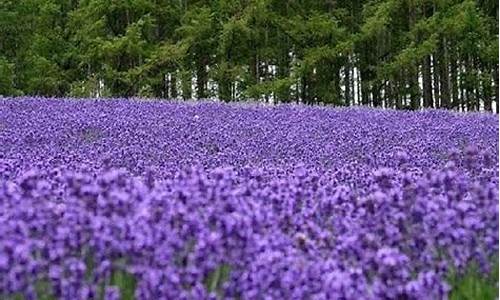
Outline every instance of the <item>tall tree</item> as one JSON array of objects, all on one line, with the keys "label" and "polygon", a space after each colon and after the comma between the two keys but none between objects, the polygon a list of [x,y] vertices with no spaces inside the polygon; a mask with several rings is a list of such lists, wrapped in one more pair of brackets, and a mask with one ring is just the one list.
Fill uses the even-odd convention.
[{"label": "tall tree", "polygon": [[325,1],[233,0],[31,0],[21,1],[5,0],[0,2],[0,93],[6,95],[105,96],[178,98],[217,98],[227,101],[252,99],[276,103],[293,101],[306,104],[361,105],[418,109],[422,106],[466,110],[498,110],[498,2],[487,0],[329,0]]}]

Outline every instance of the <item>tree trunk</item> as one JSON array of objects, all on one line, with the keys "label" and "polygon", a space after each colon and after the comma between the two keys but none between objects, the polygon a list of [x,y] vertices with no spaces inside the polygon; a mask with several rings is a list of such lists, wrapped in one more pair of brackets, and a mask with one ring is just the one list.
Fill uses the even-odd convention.
[{"label": "tree trunk", "polygon": [[476,76],[474,83],[475,83],[474,87],[475,91],[474,96],[475,94],[475,100],[474,104],[475,104],[476,111],[480,111],[480,107],[481,95],[480,91],[481,85],[481,81],[479,77],[480,73],[479,71],[481,67],[477,57],[475,57],[474,61],[473,59],[474,68]]},{"label": "tree trunk", "polygon": [[259,70],[259,61],[258,54],[255,54],[251,56],[251,57],[249,65],[251,77],[250,76],[251,84],[252,85],[254,85],[259,83],[259,75],[260,77]]},{"label": "tree trunk", "polygon": [[484,103],[484,110],[491,112],[492,110],[492,98],[493,94],[492,87],[492,83],[490,74],[486,73],[488,74],[483,74],[483,77],[481,82],[482,88],[482,96]]},{"label": "tree trunk", "polygon": [[[419,109],[420,105],[420,92],[418,76],[419,75],[418,66],[417,62],[414,62],[409,71],[408,76],[408,81],[410,97],[410,105],[413,111]],[[417,9],[415,1],[411,0],[405,1],[407,6],[408,24],[408,30],[411,31],[414,26],[416,22],[418,9]]]},{"label": "tree trunk", "polygon": [[378,81],[376,81],[372,84],[371,91],[373,99],[373,105],[374,107],[378,107],[381,105],[380,92],[380,82]]},{"label": "tree trunk", "polygon": [[178,97],[177,88],[177,83],[176,72],[173,72],[171,75],[169,84],[170,88],[170,96],[172,99],[176,99]]},{"label": "tree trunk", "polygon": [[440,90],[439,69],[439,65],[438,61],[437,56],[435,53],[432,58],[432,68],[434,87],[433,85],[434,91],[434,106],[435,108],[439,108],[441,107],[440,102]]},{"label": "tree trunk", "polygon": [[199,99],[203,99],[207,98],[206,87],[208,79],[208,76],[206,68],[207,59],[205,57],[201,57],[197,65],[196,76],[196,90],[197,98]]},{"label": "tree trunk", "polygon": [[351,99],[351,105],[355,105],[356,104],[355,99],[355,79],[354,81],[355,73],[353,62],[354,64],[353,60],[350,64],[350,74],[351,74],[349,83],[350,87]]},{"label": "tree trunk", "polygon": [[295,86],[296,86],[295,89],[296,89],[295,94],[295,100],[296,104],[299,104],[300,102],[300,87],[301,81],[300,79],[296,81]]},{"label": "tree trunk", "polygon": [[357,103],[358,105],[362,104],[362,95],[361,80],[360,69],[358,68],[356,68],[356,72],[357,74],[356,79],[357,97]]},{"label": "tree trunk", "polygon": [[308,94],[308,90],[307,92],[308,85],[307,80],[307,76],[304,74],[302,77],[302,79],[301,84],[302,82],[301,91],[301,98],[303,103],[306,104],[311,104],[309,103]]},{"label": "tree trunk", "polygon": [[498,114],[499,112],[499,89],[499,75],[498,64],[494,64],[493,69],[494,90],[495,96],[496,113]]},{"label": "tree trunk", "polygon": [[218,90],[219,99],[228,102],[232,100],[232,82],[228,73],[227,69],[223,69],[222,77],[218,84],[219,89]]},{"label": "tree trunk", "polygon": [[361,75],[361,91],[362,105],[368,105],[370,104],[370,100],[369,96],[370,92],[369,93],[370,89],[368,82],[366,78],[366,72],[363,72],[363,70],[360,71]]},{"label": "tree trunk", "polygon": [[[288,46],[289,42],[287,36],[283,36],[282,45],[280,47],[277,70],[277,75],[278,79],[287,79],[290,75],[290,64],[291,60],[290,59],[289,48]],[[277,102],[290,102],[290,88],[280,88],[276,94]]]},{"label": "tree trunk", "polygon": [[186,100],[191,99],[192,97],[192,81],[191,72],[183,70],[181,73],[182,94],[183,99]]},{"label": "tree trunk", "polygon": [[459,94],[458,74],[457,57],[457,51],[456,47],[452,47],[450,58],[450,73],[451,103],[451,107],[455,109],[459,110],[460,103]]},{"label": "tree trunk", "polygon": [[402,72],[400,72],[396,79],[395,84],[395,90],[394,95],[396,98],[396,108],[398,109],[402,109],[403,107],[403,99],[401,91],[402,89],[402,83],[401,78],[403,77],[401,73]]},{"label": "tree trunk", "polygon": [[429,108],[433,108],[432,85],[431,64],[431,60],[430,55],[428,55],[424,57],[422,65],[423,81],[423,103],[424,107]]},{"label": "tree trunk", "polygon": [[385,99],[386,97],[386,107],[389,108],[393,108],[394,106],[394,91],[393,82],[394,81],[390,80],[386,82],[385,90],[386,92]]},{"label": "tree trunk", "polygon": [[419,74],[417,66],[415,66],[414,69],[409,71],[408,82],[409,86],[410,100],[410,105],[412,110],[418,110],[420,107],[420,91],[418,78]]},{"label": "tree trunk", "polygon": [[467,111],[473,111],[475,107],[474,102],[473,80],[472,59],[468,54],[465,61],[465,94],[467,109]]},{"label": "tree trunk", "polygon": [[350,66],[349,57],[347,59],[347,62],[344,68],[344,76],[345,94],[344,98],[345,96],[344,102],[346,106],[352,105],[351,104],[351,78],[350,74],[351,70]]},{"label": "tree trunk", "polygon": [[450,83],[448,65],[448,54],[447,43],[445,37],[441,41],[440,47],[438,51],[440,52],[440,65],[439,63],[440,69],[440,85],[441,103],[441,107],[446,108],[446,109],[450,108]]},{"label": "tree trunk", "polygon": [[459,62],[460,80],[459,82],[460,86],[459,93],[460,91],[460,101],[461,109],[462,111],[466,111],[466,98],[465,93],[464,74],[464,70],[462,65],[463,63],[464,62],[460,61]]},{"label": "tree trunk", "polygon": [[342,104],[341,87],[341,68],[338,63],[332,63],[332,69],[334,70],[333,77],[333,79],[334,99],[326,99],[327,101],[336,105],[338,105]]}]

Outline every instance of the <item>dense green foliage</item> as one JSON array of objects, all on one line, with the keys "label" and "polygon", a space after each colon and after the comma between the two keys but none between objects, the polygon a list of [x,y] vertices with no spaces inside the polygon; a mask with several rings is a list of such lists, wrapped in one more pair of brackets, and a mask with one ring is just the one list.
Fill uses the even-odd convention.
[{"label": "dense green foliage", "polygon": [[494,0],[286,0],[1,0],[0,5],[0,95],[99,96],[134,96],[172,98],[218,98],[228,101],[248,99],[258,99],[273,102],[323,103],[341,105],[359,104],[403,108],[435,107],[468,110],[492,110],[498,103],[498,2]]}]

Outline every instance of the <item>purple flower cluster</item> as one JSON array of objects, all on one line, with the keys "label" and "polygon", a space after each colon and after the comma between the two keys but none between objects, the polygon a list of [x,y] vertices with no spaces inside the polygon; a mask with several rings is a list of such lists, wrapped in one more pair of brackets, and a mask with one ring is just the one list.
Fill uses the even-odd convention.
[{"label": "purple flower cluster", "polygon": [[94,101],[30,98],[0,100],[0,298],[22,296],[31,300],[46,294],[61,299],[443,299],[451,292],[446,280],[450,270],[462,272],[472,263],[487,271],[491,266],[491,259],[498,251],[498,116],[486,114],[455,114],[443,111],[403,112],[362,109],[334,109],[318,107],[164,103],[159,101],[101,100]]}]

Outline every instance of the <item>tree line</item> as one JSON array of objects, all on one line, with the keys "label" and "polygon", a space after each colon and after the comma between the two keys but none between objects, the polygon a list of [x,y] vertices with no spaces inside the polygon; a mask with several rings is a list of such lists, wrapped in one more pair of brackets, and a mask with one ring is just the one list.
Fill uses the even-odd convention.
[{"label": "tree line", "polygon": [[309,104],[364,105],[405,109],[446,108],[464,111],[485,110],[498,112],[498,0],[178,0],[1,0],[0,5],[0,94],[87,97],[144,97],[197,99],[214,98],[230,101],[251,99],[276,103],[295,102]]}]

